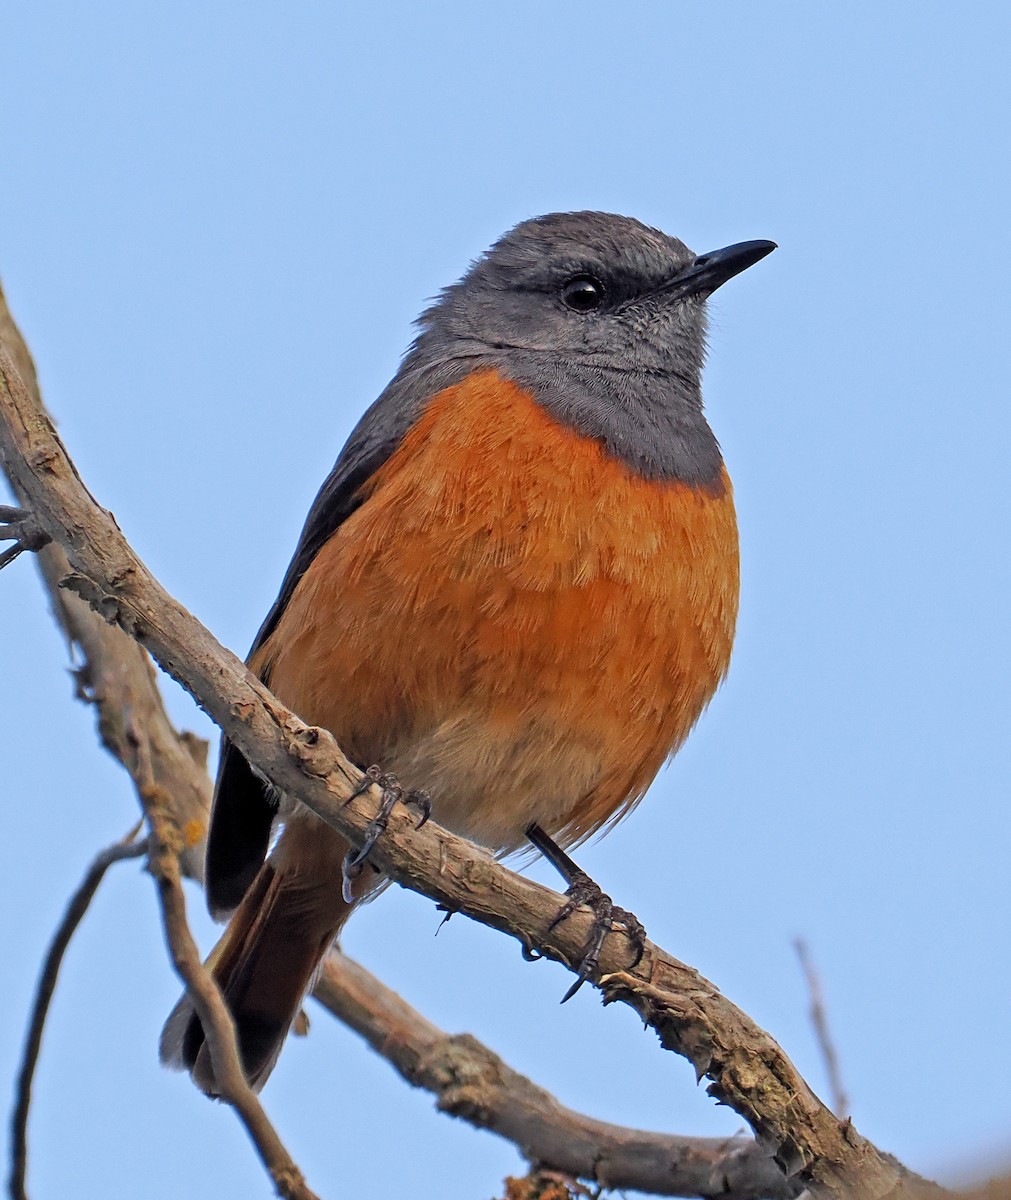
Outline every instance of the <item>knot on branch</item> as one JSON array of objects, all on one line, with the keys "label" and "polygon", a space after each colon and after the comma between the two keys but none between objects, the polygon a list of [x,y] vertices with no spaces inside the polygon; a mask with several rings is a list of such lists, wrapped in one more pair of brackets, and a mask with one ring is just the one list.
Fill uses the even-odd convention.
[{"label": "knot on branch", "polygon": [[[26,456],[26,460],[34,471],[39,472],[53,473],[60,464],[61,458],[59,450],[54,443],[40,448],[35,448]],[[40,417],[35,423],[33,432],[45,435],[57,441],[54,427],[49,419]]]},{"label": "knot on branch", "polygon": [[337,762],[336,744],[328,731],[315,726],[308,726],[289,718],[282,726],[286,734],[286,744],[289,755],[296,761],[303,772],[308,775],[323,778],[331,774]]},{"label": "knot on branch", "polygon": [[439,1111],[462,1118],[479,1127],[486,1128],[490,1125],[502,1081],[500,1072],[482,1044],[469,1034],[459,1034],[445,1039],[418,1063],[419,1073],[428,1075],[437,1082],[438,1090],[437,1107]]},{"label": "knot on branch", "polygon": [[303,1175],[297,1168],[279,1168],[273,1171],[273,1180],[279,1195],[286,1200],[306,1200],[307,1195],[312,1195],[308,1191]]}]

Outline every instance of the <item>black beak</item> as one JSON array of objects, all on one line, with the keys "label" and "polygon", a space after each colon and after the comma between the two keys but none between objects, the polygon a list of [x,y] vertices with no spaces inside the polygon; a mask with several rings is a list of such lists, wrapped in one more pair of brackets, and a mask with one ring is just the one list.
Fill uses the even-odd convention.
[{"label": "black beak", "polygon": [[776,242],[756,240],[736,244],[699,256],[686,268],[661,289],[666,294],[706,297],[732,278],[758,262],[777,248]]}]

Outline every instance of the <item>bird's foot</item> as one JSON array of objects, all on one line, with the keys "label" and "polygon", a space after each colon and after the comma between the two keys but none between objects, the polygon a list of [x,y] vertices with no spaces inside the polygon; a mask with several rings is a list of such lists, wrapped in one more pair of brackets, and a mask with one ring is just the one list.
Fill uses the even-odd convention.
[{"label": "bird's foot", "polygon": [[0,505],[0,541],[10,541],[14,543],[0,554],[0,569],[10,564],[24,551],[37,551],[50,542],[50,537],[42,529],[31,512],[17,507]]},{"label": "bird's foot", "polygon": [[353,884],[361,874],[369,854],[387,828],[390,815],[397,803],[409,804],[420,809],[420,816],[414,828],[420,829],[430,817],[432,804],[427,792],[415,790],[405,792],[396,775],[384,771],[374,765],[367,769],[361,782],[345,803],[349,803],[375,785],[381,789],[381,801],[379,811],[366,828],[362,845],[358,850],[350,850],[345,857],[342,868],[343,894],[348,904],[354,899]]},{"label": "bird's foot", "polygon": [[619,928],[625,933],[634,955],[628,969],[633,969],[640,961],[645,949],[646,935],[644,927],[634,914],[613,904],[611,898],[582,870],[577,869],[566,890],[566,902],[549,926],[549,932],[583,906],[588,907],[594,913],[594,921],[586,949],[576,972],[576,979],[563,997],[561,1003],[565,1003],[573,997],[584,983],[598,970],[601,951],[608,935]]},{"label": "bird's foot", "polygon": [[[552,864],[567,882],[566,902],[549,926],[549,932],[583,906],[589,907],[595,917],[587,947],[578,967],[576,980],[563,997],[561,1003],[566,1003],[597,970],[601,951],[609,933],[620,927],[627,937],[634,957],[627,969],[631,970],[639,963],[645,950],[646,936],[645,929],[634,914],[614,905],[610,897],[537,825],[533,824],[526,831],[528,839]],[[529,957],[529,948],[525,948],[523,957]]]}]

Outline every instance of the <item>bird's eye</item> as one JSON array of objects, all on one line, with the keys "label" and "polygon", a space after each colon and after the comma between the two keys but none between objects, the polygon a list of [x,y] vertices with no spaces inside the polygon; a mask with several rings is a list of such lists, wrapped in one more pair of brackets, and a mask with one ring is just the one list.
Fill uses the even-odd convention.
[{"label": "bird's eye", "polygon": [[566,306],[576,312],[585,313],[597,309],[603,301],[605,296],[605,289],[599,281],[590,275],[578,275],[568,280],[561,289],[561,299]]}]

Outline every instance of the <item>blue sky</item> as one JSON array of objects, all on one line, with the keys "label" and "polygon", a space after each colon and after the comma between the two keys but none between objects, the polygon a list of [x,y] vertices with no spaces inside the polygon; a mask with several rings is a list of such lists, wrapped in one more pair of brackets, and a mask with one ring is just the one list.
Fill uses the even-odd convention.
[{"label": "blue sky", "polygon": [[[422,304],[510,224],[542,211],[594,207],[638,216],[704,250],[747,238],[774,238],[780,251],[715,297],[706,401],[736,485],[743,551],[743,610],[732,674],[689,744],[632,817],[580,860],[661,944],[699,968],[773,1033],[818,1090],[826,1091],[791,939],[803,934],[819,963],[857,1128],[916,1168],[951,1180],[1011,1158],[1009,767],[1008,385],[1008,10],[1006,4],[716,2],[443,4],[35,3],[6,10],[0,97],[0,276],[37,358],[47,399],[86,480],[163,582],[228,645],[243,652],[273,598],[309,502],[358,415],[391,376]],[[151,882],[129,864],[110,877],[69,955],[41,1065],[33,1124],[33,1195],[160,1197],[271,1194],[234,1119],[156,1065],[156,1034],[178,991],[160,943]],[[563,971],[522,962],[515,944],[458,918],[433,941],[438,916],[421,898],[391,891],[349,925],[344,946],[444,1027],[474,1032],[567,1103],[614,1121],[690,1133],[733,1133],[741,1122],[706,1099],[687,1064],[661,1052],[628,1011],[603,1010],[589,988],[562,1009]],[[0,891],[7,982],[0,1073],[12,1079],[38,960],[66,895],[93,853],[132,824],[136,808],[123,775],[96,747],[89,712],[71,703],[65,656],[27,560],[0,578],[0,729],[7,851]],[[318,1014],[310,1038],[289,1044],[264,1101],[321,1196],[375,1191],[452,1200],[488,1195],[519,1162],[508,1146],[439,1115],[346,1032]],[[208,722],[173,688],[171,704],[179,723],[208,735]],[[193,894],[195,921],[205,946],[215,934]]]}]

